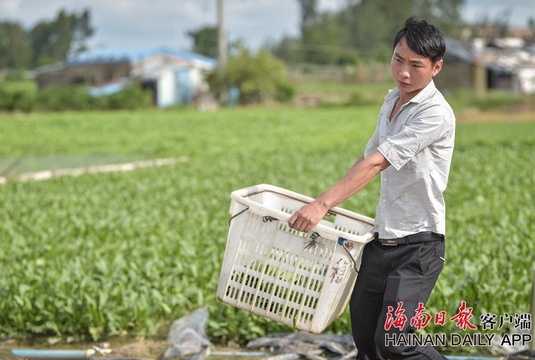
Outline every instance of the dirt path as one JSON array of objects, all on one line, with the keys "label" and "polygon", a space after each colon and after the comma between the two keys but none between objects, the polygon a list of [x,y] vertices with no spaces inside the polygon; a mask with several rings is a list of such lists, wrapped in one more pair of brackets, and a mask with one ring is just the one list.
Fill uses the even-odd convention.
[{"label": "dirt path", "polygon": [[498,122],[509,121],[513,122],[524,121],[535,121],[535,110],[509,111],[485,111],[485,112],[473,109],[475,110],[466,110],[456,115],[457,121],[460,123],[485,122]]},{"label": "dirt path", "polygon": [[[151,160],[145,160],[133,162],[112,164],[100,165],[86,167],[70,168],[46,170],[34,172],[23,173],[14,179],[16,181],[41,181],[64,176],[79,176],[85,174],[117,172],[123,172],[130,171],[141,168],[158,167],[180,163],[184,163],[188,161],[187,156],[180,156],[182,157],[157,159]],[[4,184],[8,182],[7,177],[0,175],[0,184]]]}]

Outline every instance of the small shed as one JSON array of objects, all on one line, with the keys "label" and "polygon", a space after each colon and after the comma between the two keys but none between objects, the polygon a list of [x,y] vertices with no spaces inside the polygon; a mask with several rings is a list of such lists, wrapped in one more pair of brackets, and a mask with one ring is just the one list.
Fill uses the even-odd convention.
[{"label": "small shed", "polygon": [[448,92],[460,89],[472,91],[482,94],[488,90],[495,89],[507,91],[514,93],[531,94],[535,93],[535,56],[523,47],[512,48],[508,47],[484,45],[480,43],[468,44],[458,40],[448,39],[446,43],[446,53],[444,59],[444,66],[441,72],[435,79],[437,86],[443,91]]},{"label": "small shed", "polygon": [[39,89],[54,85],[60,85],[85,84],[92,87],[92,94],[106,94],[109,89],[121,90],[117,84],[124,84],[126,79],[130,81],[137,80],[144,86],[152,90],[155,104],[160,107],[164,107],[193,102],[197,95],[207,92],[208,88],[203,76],[215,68],[217,62],[213,59],[194,53],[176,50],[165,47],[157,47],[148,49],[100,49],[90,50],[69,58],[62,64],[51,67],[40,68],[36,77]]},{"label": "small shed", "polygon": [[475,91],[479,93],[485,92],[487,87],[486,82],[486,72],[483,66],[475,62],[473,50],[466,44],[456,40],[448,39],[446,42],[446,53],[444,57],[444,65],[440,73],[436,76],[434,80],[438,88],[445,93],[462,89]]},{"label": "small shed", "polygon": [[160,107],[166,107],[178,104],[185,104],[194,102],[197,98],[208,91],[208,87],[205,83],[202,70],[195,68],[184,66],[175,65],[160,68],[149,75],[142,77],[143,84],[154,90],[156,105]]}]

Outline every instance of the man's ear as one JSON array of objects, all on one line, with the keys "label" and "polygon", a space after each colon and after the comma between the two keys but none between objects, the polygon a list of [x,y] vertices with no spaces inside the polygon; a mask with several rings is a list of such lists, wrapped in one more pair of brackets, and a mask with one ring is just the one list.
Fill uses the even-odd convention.
[{"label": "man's ear", "polygon": [[443,64],[443,59],[439,59],[433,66],[432,75],[434,77],[441,71]]}]

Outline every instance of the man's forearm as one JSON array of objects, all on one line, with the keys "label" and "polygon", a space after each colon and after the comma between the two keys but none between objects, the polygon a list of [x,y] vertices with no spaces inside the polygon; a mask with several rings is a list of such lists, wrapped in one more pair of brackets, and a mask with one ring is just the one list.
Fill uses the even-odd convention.
[{"label": "man's forearm", "polygon": [[331,188],[319,196],[316,201],[322,204],[325,208],[329,209],[338,205],[355,194],[363,188],[378,174],[383,170],[390,165],[381,153],[376,152],[367,158],[362,157],[357,160],[344,177]]},{"label": "man's forearm", "polygon": [[323,218],[330,208],[338,205],[345,200],[359,191],[374,178],[377,174],[390,165],[381,153],[376,152],[367,158],[360,157],[343,178],[339,181],[331,188],[322,194],[313,202],[304,206],[295,213],[290,219],[288,223],[290,227],[300,231],[307,232],[319,223],[319,221]]}]

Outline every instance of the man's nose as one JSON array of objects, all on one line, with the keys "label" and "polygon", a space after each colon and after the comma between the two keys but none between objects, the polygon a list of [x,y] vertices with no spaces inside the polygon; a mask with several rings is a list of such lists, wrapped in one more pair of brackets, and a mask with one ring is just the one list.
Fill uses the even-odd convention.
[{"label": "man's nose", "polygon": [[400,77],[405,78],[409,78],[410,76],[410,72],[407,65],[401,65],[400,70],[399,68],[399,73]]}]

